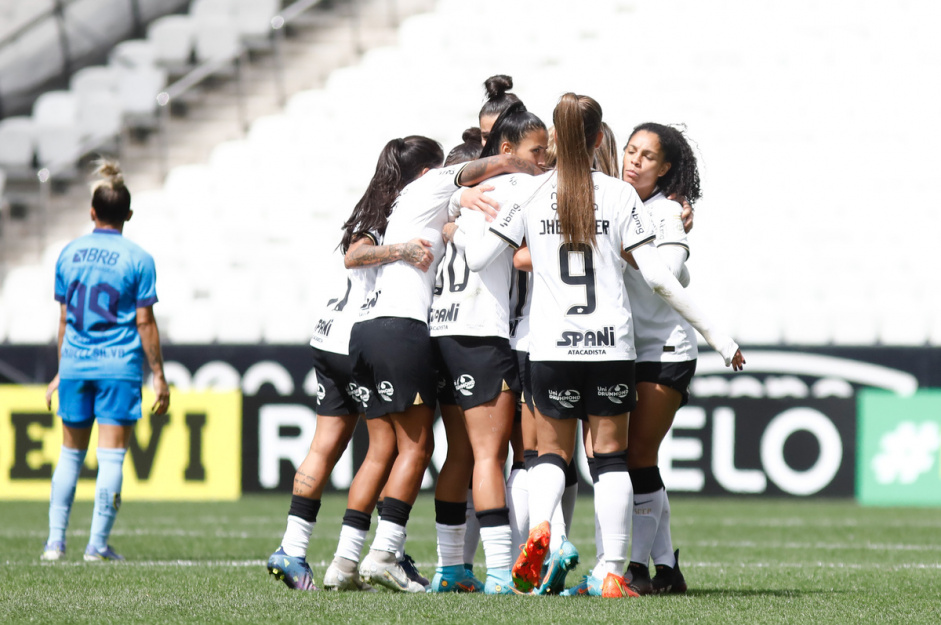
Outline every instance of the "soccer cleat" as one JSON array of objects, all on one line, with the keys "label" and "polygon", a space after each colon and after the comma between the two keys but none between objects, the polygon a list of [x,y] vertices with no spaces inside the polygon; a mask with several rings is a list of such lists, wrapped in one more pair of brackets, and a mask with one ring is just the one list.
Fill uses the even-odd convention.
[{"label": "soccer cleat", "polygon": [[344,573],[336,564],[332,562],[325,573],[323,580],[323,586],[324,590],[337,591],[352,591],[377,592],[374,588],[368,584],[362,581],[358,571],[354,569],[352,573]]},{"label": "soccer cleat", "polygon": [[544,521],[531,531],[526,543],[521,548],[521,553],[512,569],[512,575],[515,586],[520,591],[529,593],[540,581],[541,571],[550,540],[550,527],[548,521]]},{"label": "soccer cleat", "polygon": [[42,555],[39,557],[44,561],[58,561],[64,559],[66,551],[66,544],[62,541],[53,541],[45,543]]},{"label": "soccer cleat", "polygon": [[603,581],[590,574],[583,577],[582,581],[578,584],[561,592],[560,596],[602,596]]},{"label": "soccer cleat", "polygon": [[603,583],[601,596],[605,598],[639,597],[639,595],[630,587],[622,576],[609,572],[606,576]]},{"label": "soccer cleat", "polygon": [[451,592],[462,592],[469,593],[482,591],[485,586],[462,565],[438,567],[431,583],[428,588],[428,592],[438,593]]},{"label": "soccer cleat", "polygon": [[675,566],[671,567],[664,565],[656,565],[656,572],[652,582],[652,593],[659,594],[673,593],[678,594],[687,592],[687,585],[684,577],[680,569],[678,557],[678,549],[674,551],[675,562]]},{"label": "soccer cleat", "polygon": [[430,581],[419,572],[412,557],[405,553],[402,558],[398,562],[399,566],[404,570],[408,578],[426,588],[430,586]]},{"label": "soccer cleat", "polygon": [[109,545],[102,549],[97,548],[91,545],[88,545],[84,553],[84,561],[89,562],[114,561],[123,561],[126,559],[114,551],[110,545]]},{"label": "soccer cleat", "polygon": [[280,548],[270,556],[267,563],[267,571],[278,580],[282,581],[291,589],[312,591],[318,589],[314,583],[312,572],[305,558],[289,556]]},{"label": "soccer cleat", "polygon": [[565,580],[567,573],[575,568],[579,561],[579,555],[574,545],[564,537],[560,548],[552,553],[548,566],[541,583],[535,594],[540,595],[557,595],[565,590]]},{"label": "soccer cleat", "polygon": [[510,570],[506,569],[494,569],[488,570],[483,592],[488,595],[514,594],[512,576]]},{"label": "soccer cleat", "polygon": [[400,565],[394,559],[390,562],[381,562],[371,551],[363,560],[360,566],[360,574],[364,582],[374,585],[382,586],[393,591],[415,593],[424,592],[425,588],[418,583],[410,579]]},{"label": "soccer cleat", "polygon": [[648,566],[637,562],[630,562],[624,577],[630,587],[639,595],[648,595],[654,593]]}]

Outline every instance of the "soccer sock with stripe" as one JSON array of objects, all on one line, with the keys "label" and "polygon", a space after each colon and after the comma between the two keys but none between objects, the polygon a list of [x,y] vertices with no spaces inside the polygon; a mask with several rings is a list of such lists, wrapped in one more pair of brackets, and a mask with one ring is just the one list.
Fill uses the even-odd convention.
[{"label": "soccer sock with stripe", "polygon": [[509,511],[507,507],[480,511],[476,513],[480,526],[480,533],[484,548],[486,565],[488,571],[504,570],[508,571],[513,563],[513,550]]},{"label": "soccer sock with stripe", "polygon": [[676,565],[670,527],[670,517],[671,513],[669,501],[665,488],[659,493],[662,498],[662,511],[659,521],[657,533],[653,543],[651,554],[655,565],[665,565],[671,567]]},{"label": "soccer sock with stripe", "polygon": [[556,542],[559,546],[565,534],[564,518],[561,513],[560,504],[565,485],[565,468],[567,464],[561,456],[553,453],[549,453],[538,456],[530,472],[530,479],[533,484],[538,484],[539,488],[531,489],[530,508],[530,529],[534,528],[544,521],[550,521],[551,538],[551,548],[556,548]]},{"label": "soccer sock with stripe", "polygon": [[630,536],[632,488],[626,462],[626,451],[607,453],[594,453],[598,480],[594,493],[594,502],[602,537],[604,555],[602,564],[604,572],[612,572],[620,575],[624,570]]},{"label": "soccer sock with stripe", "polygon": [[437,539],[438,567],[461,565],[465,564],[465,543],[467,502],[448,502],[436,499],[434,500],[435,509]]},{"label": "soccer sock with stripe", "polygon": [[371,522],[370,515],[354,509],[346,509],[343,519],[338,544],[335,556],[355,562],[359,562]]},{"label": "soccer sock with stripe", "polygon": [[649,561],[663,508],[664,492],[663,483],[657,466],[629,470],[634,490],[632,522],[631,555],[631,561],[649,567]]},{"label": "soccer sock with stripe", "polygon": [[280,546],[288,556],[297,557],[306,557],[307,551],[312,530],[316,523],[317,515],[321,506],[321,500],[307,498],[297,495],[293,495],[287,520],[287,526]]},{"label": "soccer sock with stripe", "polygon": [[96,493],[93,516],[90,533],[89,545],[99,550],[105,549],[121,503],[121,491],[123,480],[123,462],[127,449],[103,448],[97,448],[98,472],[96,483]]},{"label": "soccer sock with stripe", "polygon": [[395,555],[399,550],[404,542],[406,532],[405,527],[409,517],[412,506],[403,501],[388,497],[384,497],[383,516],[377,525],[377,530],[372,544],[370,548],[373,551],[387,552]]},{"label": "soccer sock with stripe", "polygon": [[528,473],[523,462],[513,464],[507,483],[507,502],[509,513],[509,519],[512,535],[510,539],[515,548],[524,543],[527,537],[529,522],[529,506]]},{"label": "soccer sock with stripe", "polygon": [[69,521],[70,512],[74,499],[77,482],[86,454],[86,450],[71,449],[63,446],[60,451],[60,456],[52,480],[49,511],[49,533],[48,542],[65,542],[65,534]]}]

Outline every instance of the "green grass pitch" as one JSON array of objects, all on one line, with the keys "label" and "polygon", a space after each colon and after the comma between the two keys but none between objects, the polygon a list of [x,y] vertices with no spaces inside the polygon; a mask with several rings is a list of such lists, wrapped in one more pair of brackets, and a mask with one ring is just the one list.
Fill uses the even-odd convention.
[{"label": "green grass pitch", "polygon": [[[247,496],[233,503],[125,503],[110,541],[128,562],[88,564],[81,561],[90,523],[91,503],[77,503],[73,509],[67,560],[41,564],[38,557],[46,534],[46,503],[0,502],[0,622],[23,623],[367,623],[466,623],[541,625],[552,623],[863,623],[874,622],[941,623],[941,511],[934,509],[862,508],[851,501],[820,501],[672,498],[673,536],[690,589],[686,595],[624,599],[457,595],[407,596],[384,592],[372,594],[292,592],[266,574],[265,559],[279,545],[290,496]],[[325,498],[308,557],[318,583],[334,550],[346,498],[334,495]],[[408,551],[429,578],[436,558],[432,498],[423,494],[415,506],[409,525]],[[572,538],[583,560],[567,581],[573,586],[595,560],[590,498],[580,498]],[[477,555],[477,575],[484,576],[482,548]]]}]

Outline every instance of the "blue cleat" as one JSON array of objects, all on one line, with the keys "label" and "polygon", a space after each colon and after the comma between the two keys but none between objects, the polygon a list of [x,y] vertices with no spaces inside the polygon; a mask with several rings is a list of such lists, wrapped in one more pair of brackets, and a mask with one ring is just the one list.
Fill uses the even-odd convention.
[{"label": "blue cleat", "polygon": [[484,587],[484,594],[488,595],[515,594],[513,581],[510,569],[495,569],[493,570],[488,570]]},{"label": "blue cleat", "polygon": [[125,561],[124,557],[116,553],[110,545],[102,549],[89,545],[88,545],[84,553],[84,561],[89,562],[116,561]]},{"label": "blue cleat", "polygon": [[51,542],[47,542],[44,546],[42,555],[39,557],[44,561],[58,561],[64,559],[66,551],[66,545],[64,541],[53,541]]},{"label": "blue cleat", "polygon": [[582,581],[578,584],[561,592],[559,596],[601,596],[603,589],[603,581],[589,574],[583,577]]},{"label": "blue cleat", "polygon": [[278,580],[283,581],[289,588],[299,590],[318,590],[313,580],[312,572],[305,558],[288,556],[280,546],[279,549],[270,556],[267,563],[267,571]]},{"label": "blue cleat", "polygon": [[454,566],[438,567],[431,583],[428,588],[428,592],[436,593],[453,592],[463,592],[468,593],[484,591],[484,584],[478,579],[462,565],[452,565]]},{"label": "blue cleat", "polygon": [[535,594],[540,595],[557,595],[564,591],[566,574],[575,568],[579,561],[579,555],[574,545],[564,538],[560,548],[551,553],[551,558],[546,572]]}]

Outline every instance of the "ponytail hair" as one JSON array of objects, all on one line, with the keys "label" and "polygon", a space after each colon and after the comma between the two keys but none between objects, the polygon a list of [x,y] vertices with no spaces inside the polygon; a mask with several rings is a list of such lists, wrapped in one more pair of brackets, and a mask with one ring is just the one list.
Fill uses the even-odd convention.
[{"label": "ponytail hair", "polygon": [[562,96],[553,113],[557,161],[556,165],[558,182],[557,195],[557,214],[565,243],[596,244],[593,183],[591,173],[597,135],[601,132],[602,112],[600,105],[591,97],[567,93]]},{"label": "ponytail hair", "polygon": [[601,122],[603,138],[601,143],[594,153],[593,168],[611,177],[620,178],[621,174],[618,162],[618,152],[617,141],[613,131],[605,122]]},{"label": "ponytail hair", "polygon": [[638,131],[646,131],[658,135],[665,162],[670,163],[671,167],[656,183],[666,197],[675,194],[685,197],[688,202],[692,204],[701,198],[700,176],[698,171],[697,160],[687,138],[681,130],[675,127],[649,122],[636,126],[631,133],[631,139]]},{"label": "ponytail hair", "polygon": [[504,110],[493,124],[488,140],[481,153],[481,158],[497,155],[500,153],[500,145],[505,141],[514,146],[518,145],[528,133],[538,129],[546,130],[545,124],[534,114],[528,111],[522,101],[517,101]]},{"label": "ponytail hair", "polygon": [[94,163],[96,168],[94,173],[101,178],[91,184],[92,200],[92,205],[100,222],[110,225],[119,226],[125,222],[130,212],[131,195],[124,183],[123,172],[117,162],[101,158]]},{"label": "ponytail hair", "polygon": [[401,190],[408,184],[418,178],[423,169],[440,167],[443,160],[442,147],[435,141],[423,136],[408,136],[389,141],[380,153],[375,172],[366,190],[343,227],[344,233],[339,246],[345,254],[355,238],[372,230],[384,235],[393,204]]},{"label": "ponytail hair", "polygon": [[459,164],[479,158],[481,153],[481,132],[479,127],[472,127],[465,130],[462,135],[462,143],[456,146],[449,152],[445,162],[445,166]]},{"label": "ponytail hair", "polygon": [[487,99],[480,110],[479,117],[499,115],[511,105],[520,101],[519,97],[512,93],[507,92],[513,87],[513,81],[511,77],[506,75],[495,75],[488,78],[484,83]]}]

